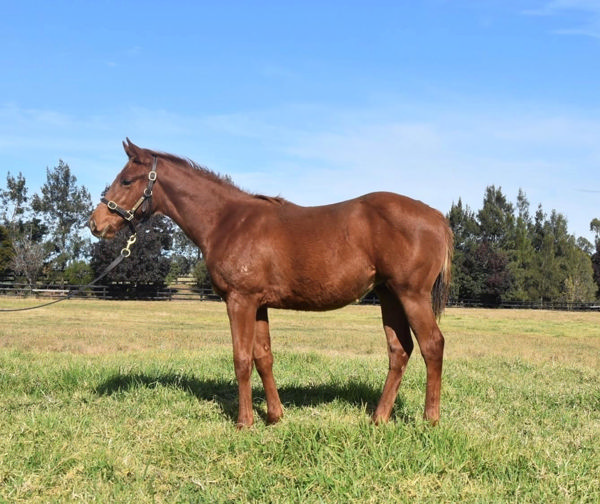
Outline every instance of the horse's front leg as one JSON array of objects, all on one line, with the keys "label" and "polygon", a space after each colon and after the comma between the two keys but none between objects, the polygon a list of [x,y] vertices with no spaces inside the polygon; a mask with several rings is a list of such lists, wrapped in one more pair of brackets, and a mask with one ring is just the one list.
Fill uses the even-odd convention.
[{"label": "horse's front leg", "polygon": [[231,295],[227,300],[227,310],[230,322],[233,346],[233,357],[236,377],[238,382],[239,400],[239,406],[237,428],[250,427],[253,423],[253,418],[251,384],[250,380],[253,366],[253,352],[256,330],[256,322],[257,306],[253,301]]},{"label": "horse's front leg", "polygon": [[267,404],[267,423],[272,424],[278,422],[281,418],[283,414],[283,410],[275,382],[272,370],[273,360],[269,330],[268,316],[266,307],[262,307],[258,309],[256,317],[256,333],[253,353],[255,365],[263,383]]}]

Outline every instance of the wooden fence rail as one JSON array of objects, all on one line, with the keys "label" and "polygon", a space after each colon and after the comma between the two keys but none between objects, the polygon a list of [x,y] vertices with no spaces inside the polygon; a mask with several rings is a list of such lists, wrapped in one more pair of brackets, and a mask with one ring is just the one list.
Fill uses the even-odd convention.
[{"label": "wooden fence rail", "polygon": [[159,300],[220,300],[220,297],[209,288],[174,288],[162,286],[143,286],[139,287],[115,284],[109,285],[94,285],[82,291],[76,291],[81,286],[75,285],[39,285],[33,288],[26,284],[0,284],[0,295],[26,297],[31,296],[41,298],[47,297],[56,298],[67,295],[74,290],[73,298],[90,298],[107,300],[132,299]]}]

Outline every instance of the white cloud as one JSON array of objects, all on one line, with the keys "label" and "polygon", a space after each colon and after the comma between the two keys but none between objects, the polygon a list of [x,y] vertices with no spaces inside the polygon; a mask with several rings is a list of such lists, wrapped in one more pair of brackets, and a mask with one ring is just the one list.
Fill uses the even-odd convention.
[{"label": "white cloud", "polygon": [[553,33],[564,35],[580,35],[595,38],[600,38],[600,0],[554,0],[548,2],[538,9],[528,10],[524,11],[524,14],[531,15],[562,17],[568,16],[577,18],[577,21],[569,21],[569,23],[575,22],[575,25],[554,29]]}]

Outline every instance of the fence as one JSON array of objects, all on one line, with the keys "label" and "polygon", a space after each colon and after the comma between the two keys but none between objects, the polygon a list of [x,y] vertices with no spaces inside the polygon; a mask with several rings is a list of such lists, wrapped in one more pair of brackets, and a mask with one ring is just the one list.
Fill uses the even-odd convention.
[{"label": "fence", "polygon": [[90,298],[108,300],[139,299],[150,300],[199,300],[203,301],[222,299],[209,288],[184,287],[180,288],[148,285],[144,286],[137,286],[126,284],[94,285],[89,287],[82,291],[77,290],[81,286],[75,285],[39,285],[33,288],[26,284],[13,283],[7,284],[0,283],[0,295],[25,297],[26,296],[58,298],[75,291],[71,298]]},{"label": "fence", "polygon": [[[198,288],[187,282],[183,282],[170,287],[149,285],[145,286],[137,286],[126,284],[94,285],[80,292],[76,292],[72,297],[77,298],[91,298],[109,300],[138,299],[142,300],[176,300],[217,301],[222,299],[210,287]],[[600,303],[554,302],[541,301],[537,302],[503,301],[499,303],[488,303],[477,300],[457,300],[449,299],[448,307],[483,308],[525,309],[536,309],[570,311],[600,311]],[[0,284],[0,295],[11,296],[28,296],[56,298],[67,295],[71,291],[77,289],[81,286],[73,285],[41,285],[31,288],[26,284],[7,282]],[[379,301],[375,293],[370,293],[361,300],[360,304],[378,305]]]},{"label": "fence", "polygon": [[522,309],[550,310],[563,311],[600,311],[600,303],[588,303],[556,301],[549,302],[541,300],[537,302],[525,301],[501,301],[498,303],[491,303],[475,300],[454,300],[450,299],[447,305],[449,307],[483,308]]}]

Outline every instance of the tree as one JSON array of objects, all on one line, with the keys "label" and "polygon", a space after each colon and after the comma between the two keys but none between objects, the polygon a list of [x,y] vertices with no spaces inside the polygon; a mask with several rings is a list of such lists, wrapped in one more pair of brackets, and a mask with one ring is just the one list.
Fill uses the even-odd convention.
[{"label": "tree", "polygon": [[473,264],[479,231],[479,225],[476,220],[475,215],[471,210],[468,205],[464,206],[462,201],[459,197],[457,204],[453,203],[448,214],[448,221],[454,235],[454,258],[452,264],[452,285],[450,291],[453,298],[462,300],[467,299],[475,299],[481,290],[481,279],[476,276],[473,271]]},{"label": "tree", "polygon": [[569,234],[566,216],[553,210],[549,221],[554,239],[557,268],[557,278],[560,283],[560,300],[571,303],[580,302],[589,302],[593,300],[595,291],[591,258],[580,249],[574,236]]},{"label": "tree", "polygon": [[88,191],[84,186],[78,187],[76,178],[71,172],[69,165],[60,160],[58,166],[51,170],[47,168],[47,180],[41,189],[41,195],[35,194],[32,200],[32,209],[42,214],[43,218],[51,233],[51,239],[48,243],[51,258],[57,271],[63,272],[69,261],[76,260],[85,254],[90,240],[82,237],[79,232],[87,225],[87,221],[92,209],[91,197]]},{"label": "tree", "polygon": [[8,171],[7,178],[7,190],[0,190],[1,213],[0,217],[4,226],[7,227],[12,238],[16,238],[16,233],[19,221],[22,217],[27,209],[26,205],[28,200],[27,193],[26,181],[21,172],[15,179]]},{"label": "tree", "polygon": [[14,256],[14,250],[12,241],[10,238],[9,233],[7,228],[1,225],[0,226],[0,278],[4,277],[10,272],[11,268],[12,260]]},{"label": "tree", "polygon": [[64,272],[64,278],[67,283],[73,285],[85,285],[92,281],[94,277],[91,266],[86,262],[81,260],[77,260],[71,262],[66,268]]},{"label": "tree", "polygon": [[170,256],[171,264],[168,280],[170,282],[176,281],[178,277],[190,274],[195,264],[199,262],[201,254],[200,250],[185,234],[180,228],[174,227],[172,234],[173,243]]},{"label": "tree", "polygon": [[570,238],[571,245],[568,250],[564,263],[565,277],[563,283],[563,289],[561,295],[561,300],[570,303],[585,303],[593,301],[596,294],[597,286],[594,281],[594,273],[590,256],[587,254],[576,245],[574,237]]},{"label": "tree", "polygon": [[454,234],[454,251],[451,295],[455,300],[476,299],[481,291],[483,280],[474,272],[475,252],[478,245],[479,227],[474,213],[467,204],[465,207],[459,197],[458,204],[453,204],[447,217],[451,228]]},{"label": "tree", "polygon": [[523,222],[529,227],[531,224],[531,220],[529,211],[530,205],[525,192],[519,187],[517,198],[517,212],[518,210],[517,218]]},{"label": "tree", "polygon": [[482,239],[491,243],[495,246],[506,248],[511,244],[509,242],[512,237],[512,233],[514,226],[514,208],[503,193],[501,187],[497,188],[493,186],[487,186],[482,208],[477,215],[480,231],[480,235]]},{"label": "tree", "polygon": [[567,219],[554,209],[548,216],[540,204],[533,218],[530,213],[529,202],[523,190],[519,190],[515,207],[510,203],[499,188],[490,185],[486,189],[482,208],[476,213],[463,205],[459,198],[458,204],[453,204],[448,215],[449,223],[455,234],[455,256],[453,268],[452,298],[460,300],[477,300],[486,304],[495,304],[505,300],[578,303],[592,301],[595,291],[600,285],[600,219],[594,219],[590,226],[596,234],[595,247],[583,238],[577,239],[568,232]]},{"label": "tree", "polygon": [[595,233],[595,253],[591,257],[592,264],[593,270],[593,276],[595,283],[597,286],[597,295],[600,299],[600,219],[596,218],[591,221],[590,226],[590,230]]},{"label": "tree", "polygon": [[532,230],[532,241],[535,253],[533,263],[534,279],[531,294],[532,298],[544,301],[561,301],[570,303],[579,302],[589,302],[593,300],[594,292],[592,261],[590,257],[581,246],[586,244],[569,234],[567,219],[560,213],[554,210],[547,216],[540,205],[537,210]]},{"label": "tree", "polygon": [[539,204],[535,217],[532,233],[532,242],[535,252],[533,265],[534,273],[534,277],[531,292],[532,300],[549,302],[558,299],[565,279],[561,278],[560,269],[560,265],[557,254],[557,241],[555,233],[556,224],[553,224],[544,211],[541,205]]},{"label": "tree", "polygon": [[23,275],[28,283],[30,289],[32,289],[42,271],[45,256],[44,247],[40,244],[33,241],[26,237],[22,237],[13,243],[13,247],[15,252],[11,262],[11,267],[16,275]]},{"label": "tree", "polygon": [[[136,243],[132,247],[130,257],[125,260],[114,270],[105,277],[104,283],[113,283],[113,294],[125,296],[139,294],[165,285],[165,281],[170,269],[170,260],[167,254],[173,244],[171,235],[173,226],[171,221],[161,216],[154,216],[144,223],[138,226]],[[120,253],[125,246],[130,233],[128,228],[123,228],[113,240],[101,240],[92,246],[92,257],[90,263],[94,276],[98,276]]]},{"label": "tree", "polygon": [[587,255],[591,257],[594,253],[595,251],[595,247],[589,240],[584,237],[581,237],[577,238],[576,243],[577,247],[587,254]]},{"label": "tree", "polygon": [[524,192],[520,188],[517,198],[517,215],[514,227],[512,242],[513,247],[509,252],[509,267],[511,271],[512,279],[512,285],[507,297],[512,300],[524,301],[529,299],[534,282],[533,265],[535,253],[531,237],[532,224],[529,212],[529,202]]},{"label": "tree", "polygon": [[10,270],[16,274],[25,276],[28,283],[32,286],[41,272],[46,255],[40,243],[47,231],[47,227],[41,223],[40,219],[32,216],[28,201],[26,181],[21,172],[17,177],[12,177],[9,171],[6,181],[6,189],[0,189],[0,200],[2,204],[0,208],[0,218],[3,225],[0,265],[0,274],[4,275]]},{"label": "tree", "polygon": [[474,259],[475,263],[474,268],[478,272],[482,282],[479,298],[487,304],[499,304],[502,299],[507,297],[513,283],[513,272],[509,265],[509,254],[514,248],[515,229],[514,208],[500,189],[490,185],[486,190],[482,208],[477,215],[480,232],[480,242],[477,247]]},{"label": "tree", "polygon": [[600,219],[596,218],[594,218],[590,223],[590,231],[591,231],[595,233],[595,240],[597,246],[600,242]]},{"label": "tree", "polygon": [[200,289],[211,289],[212,285],[209,272],[206,263],[204,259],[200,259],[196,264],[192,270],[192,273],[195,280],[196,287]]}]

